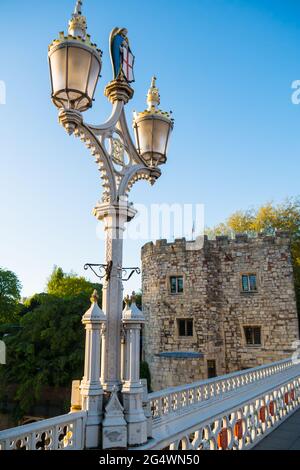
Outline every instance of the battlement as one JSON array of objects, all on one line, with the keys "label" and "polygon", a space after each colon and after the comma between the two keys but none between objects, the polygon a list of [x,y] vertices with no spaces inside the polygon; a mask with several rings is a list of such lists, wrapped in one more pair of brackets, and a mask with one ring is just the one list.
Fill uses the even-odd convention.
[{"label": "battlement", "polygon": [[165,239],[158,240],[154,243],[150,242],[146,244],[142,247],[142,256],[148,254],[167,252],[171,250],[174,251],[199,251],[205,249],[215,249],[219,247],[235,248],[237,244],[241,246],[246,244],[250,248],[256,246],[275,244],[280,245],[290,245],[290,236],[288,232],[282,231],[278,231],[273,235],[267,235],[260,233],[255,237],[243,233],[235,235],[235,239],[228,236],[217,236],[216,239],[208,239],[207,235],[198,238],[194,241],[188,241],[184,238],[175,239],[175,242],[169,242]]}]

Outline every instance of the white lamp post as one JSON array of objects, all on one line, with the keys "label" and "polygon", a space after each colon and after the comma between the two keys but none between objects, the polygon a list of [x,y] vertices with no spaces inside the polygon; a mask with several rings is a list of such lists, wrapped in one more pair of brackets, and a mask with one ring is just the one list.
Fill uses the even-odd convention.
[{"label": "white lamp post", "polygon": [[158,165],[165,163],[170,133],[173,127],[173,121],[168,113],[158,110],[159,94],[154,78],[148,94],[148,110],[135,115],[133,125],[136,137],[137,149],[132,139],[127,125],[124,107],[133,96],[134,92],[129,83],[134,82],[133,70],[134,58],[130,49],[126,29],[114,28],[110,37],[110,49],[114,78],[105,88],[105,94],[112,104],[112,113],[108,120],[100,125],[90,125],[83,121],[82,112],[91,107],[101,67],[101,51],[93,44],[86,32],[86,20],[81,12],[82,2],[78,0],[73,16],[69,23],[69,32],[67,36],[63,34],[49,46],[49,56],[52,91],[52,100],[59,109],[59,120],[69,134],[80,138],[90,150],[100,170],[103,188],[102,198],[93,211],[96,218],[104,222],[105,236],[105,264],[106,274],[103,287],[103,309],[107,319],[105,340],[102,347],[101,364],[101,385],[106,392],[121,390],[121,337],[123,290],[122,281],[123,235],[125,224],[135,217],[136,211],[128,201],[128,195],[131,188],[136,181],[143,179],[153,184],[162,175]]}]

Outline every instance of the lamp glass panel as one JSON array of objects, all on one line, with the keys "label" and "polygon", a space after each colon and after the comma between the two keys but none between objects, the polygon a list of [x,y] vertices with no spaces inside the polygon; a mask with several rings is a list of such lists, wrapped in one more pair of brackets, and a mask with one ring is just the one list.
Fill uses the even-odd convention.
[{"label": "lamp glass panel", "polygon": [[98,61],[95,57],[93,57],[90,71],[88,87],[88,95],[91,99],[94,95],[95,89],[97,83],[98,77],[100,73],[100,65]]},{"label": "lamp glass panel", "polygon": [[142,155],[147,152],[152,152],[153,132],[153,120],[151,119],[141,121],[138,125],[137,133],[138,131],[140,150]]},{"label": "lamp glass panel", "polygon": [[57,49],[50,57],[51,69],[53,89],[53,94],[55,94],[61,90],[65,90],[66,86],[66,48]]},{"label": "lamp glass panel", "polygon": [[167,122],[161,120],[155,119],[154,118],[153,127],[153,152],[165,155],[166,147],[170,124]]},{"label": "lamp glass panel", "polygon": [[68,89],[77,90],[85,93],[87,86],[91,54],[90,52],[78,47],[73,47],[69,46],[68,49]]}]

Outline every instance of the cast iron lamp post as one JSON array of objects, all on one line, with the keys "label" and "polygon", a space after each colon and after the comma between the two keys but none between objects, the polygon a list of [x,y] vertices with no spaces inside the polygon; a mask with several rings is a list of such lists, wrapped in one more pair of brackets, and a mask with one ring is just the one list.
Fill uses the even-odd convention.
[{"label": "cast iron lamp post", "polygon": [[[124,108],[135,92],[129,84],[134,81],[133,72],[134,58],[130,49],[126,30],[117,28],[112,31],[110,38],[111,58],[115,78],[105,87],[105,95],[112,104],[112,113],[106,122],[100,125],[91,125],[84,122],[82,112],[91,107],[102,65],[102,52],[91,41],[87,31],[86,19],[81,12],[82,2],[78,1],[69,24],[68,35],[60,32],[59,39],[53,41],[49,48],[49,58],[53,103],[59,110],[59,120],[69,135],[73,134],[84,142],[94,157],[100,171],[103,189],[102,200],[95,206],[94,213],[97,219],[104,222],[105,238],[105,276],[103,288],[103,308],[106,318],[106,333],[101,356],[101,385],[106,392],[120,390],[122,385],[121,370],[121,351],[122,308],[123,300],[122,271],[123,233],[125,229],[125,224],[134,218],[136,212],[132,204],[128,202],[129,191],[135,182],[142,179],[149,181],[152,186],[161,174],[159,166],[167,161],[167,149],[173,124],[170,113],[159,110],[160,98],[154,77],[147,96],[148,108],[140,113],[135,113],[133,122],[136,144],[132,140],[126,120]],[[134,361],[139,361],[139,357],[130,358]]]}]

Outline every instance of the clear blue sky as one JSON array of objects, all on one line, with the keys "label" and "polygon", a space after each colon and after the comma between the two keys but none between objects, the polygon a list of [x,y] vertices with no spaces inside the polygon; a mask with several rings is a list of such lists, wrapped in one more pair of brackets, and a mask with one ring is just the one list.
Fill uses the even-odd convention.
[{"label": "clear blue sky", "polygon": [[[276,202],[299,193],[300,107],[291,103],[291,82],[300,78],[300,6],[297,0],[154,0],[150,2],[134,0],[108,2],[96,0],[84,0],[84,10],[92,38],[104,52],[102,78],[99,83],[93,110],[86,113],[86,120],[99,122],[105,118],[110,109],[102,90],[111,77],[111,67],[108,52],[108,35],[114,26],[127,26],[132,48],[136,56],[135,96],[128,106],[128,118],[134,109],[143,110],[150,77],[157,73],[163,109],[172,109],[176,122],[168,162],[158,183],[152,188],[144,183],[134,186],[131,199],[140,203],[205,203],[206,225],[213,225],[224,220],[231,212],[272,200]],[[99,176],[92,158],[79,140],[68,137],[57,121],[57,112],[50,100],[47,54],[47,46],[66,25],[74,6],[74,0],[29,1],[1,0],[0,80],[5,80],[7,87],[7,104],[0,106],[0,201],[0,266],[16,271],[22,283],[24,296],[42,290],[54,263],[82,275],[84,262],[103,262],[103,243],[96,237],[96,221],[90,213],[100,196]],[[124,265],[139,265],[141,243],[126,242]],[[138,277],[126,289],[140,285]]]}]

